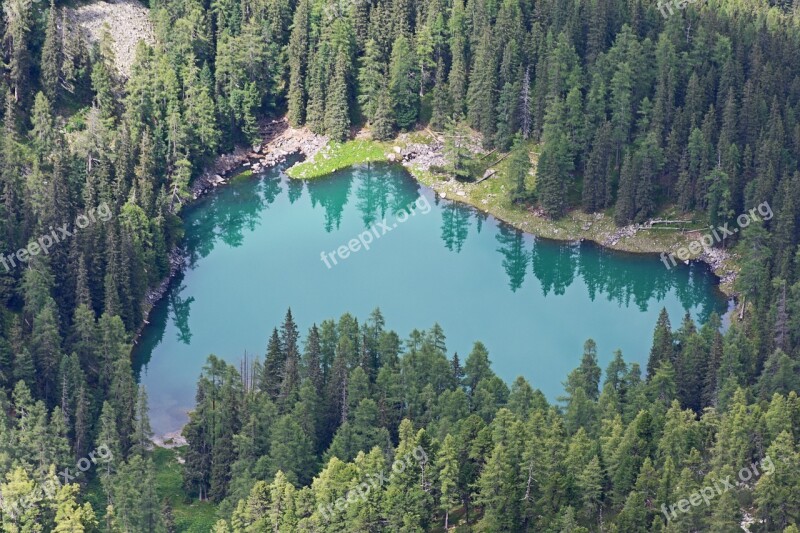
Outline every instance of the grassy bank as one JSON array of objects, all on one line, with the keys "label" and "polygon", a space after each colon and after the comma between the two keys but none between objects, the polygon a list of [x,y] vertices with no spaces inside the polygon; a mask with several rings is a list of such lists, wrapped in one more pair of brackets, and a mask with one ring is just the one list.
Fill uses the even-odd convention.
[{"label": "grassy bank", "polygon": [[[557,220],[548,219],[532,209],[510,201],[506,176],[507,159],[491,167],[497,171],[494,176],[479,183],[466,183],[448,179],[411,164],[405,167],[421,183],[433,189],[442,197],[471,205],[521,230],[539,237],[565,241],[590,240],[615,250],[636,253],[650,253],[673,252],[700,237],[707,227],[704,221],[694,220],[684,225],[684,231],[656,227],[634,231],[616,226],[612,212],[588,214],[578,209]],[[343,143],[333,143],[321,151],[312,159],[294,166],[287,172],[291,177],[303,179],[317,178],[356,164],[389,160],[395,146],[403,147],[406,142],[425,143],[426,133],[417,132],[412,135],[384,143],[366,140],[356,140]],[[730,256],[716,272],[721,278],[730,278],[730,273],[739,271],[734,256]],[[668,209],[658,214],[656,218],[685,220],[686,216]],[[723,282],[720,287],[727,294],[733,294],[732,282]],[[529,190],[536,184],[533,171],[528,178]],[[532,144],[531,151],[535,167],[538,147]]]},{"label": "grassy bank", "polygon": [[293,166],[287,172],[290,177],[302,179],[312,179],[321,177],[350,166],[371,162],[386,161],[387,145],[376,141],[366,140],[355,140],[344,143],[331,143],[316,154],[313,158]]},{"label": "grassy bank", "polygon": [[152,457],[155,464],[157,492],[160,498],[169,500],[172,511],[176,531],[190,533],[206,533],[211,530],[216,520],[217,506],[210,502],[200,502],[196,500],[187,501],[183,490],[182,467],[177,459],[187,448],[178,448],[170,449],[155,447]]}]

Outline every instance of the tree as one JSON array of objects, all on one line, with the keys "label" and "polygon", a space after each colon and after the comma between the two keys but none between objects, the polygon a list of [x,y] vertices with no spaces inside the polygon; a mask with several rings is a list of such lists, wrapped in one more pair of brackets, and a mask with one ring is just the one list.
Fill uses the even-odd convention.
[{"label": "tree", "polygon": [[131,453],[144,456],[146,451],[151,447],[150,440],[153,434],[150,424],[148,411],[149,409],[146,390],[141,384],[138,388],[138,396],[136,406],[136,414],[132,442]]},{"label": "tree", "polygon": [[288,414],[279,418],[271,431],[268,461],[269,467],[269,476],[273,475],[280,471],[285,475],[288,480],[302,484],[308,483],[314,472],[315,463],[313,443],[309,435],[305,434],[299,423],[292,414]]},{"label": "tree", "polygon": [[444,60],[439,58],[436,69],[435,84],[433,89],[432,104],[432,113],[430,121],[430,127],[436,131],[441,131],[447,123],[448,118],[451,114],[451,109]]},{"label": "tree", "polygon": [[259,382],[259,388],[270,396],[273,400],[277,399],[280,392],[280,388],[283,378],[286,356],[277,329],[273,329],[268,345],[263,368],[262,375]]},{"label": "tree", "polygon": [[526,144],[519,138],[516,138],[508,164],[507,171],[508,180],[510,185],[510,194],[512,201],[521,201],[525,199],[527,195],[526,188],[526,179],[529,173],[531,166],[530,158]]},{"label": "tree", "polygon": [[[378,112],[385,116],[387,112],[385,108],[381,110],[379,101],[387,87],[386,79],[385,66],[382,59],[382,55],[377,42],[373,39],[369,39],[366,43],[365,55],[361,58],[358,73],[358,94],[357,98],[361,114],[372,123],[375,129],[378,118]],[[382,104],[391,108],[391,104],[388,100]]]},{"label": "tree", "polygon": [[471,177],[470,167],[471,153],[468,148],[470,136],[466,125],[451,120],[448,124],[445,134],[445,140],[444,153],[446,164],[445,171],[453,178],[466,180]]},{"label": "tree", "polygon": [[[800,485],[800,457],[790,432],[783,432],[775,440],[769,448],[765,457],[761,462],[762,474],[756,485],[755,496],[759,511],[759,515],[765,522],[766,527],[775,530],[782,530],[798,520],[800,516]],[[778,460],[778,464],[773,463]]]},{"label": "tree", "polygon": [[347,79],[347,71],[349,67],[347,63],[347,59],[342,51],[337,56],[333,75],[330,86],[328,87],[325,106],[325,129],[327,134],[335,141],[343,141],[348,137],[350,124],[349,109],[349,101]]},{"label": "tree", "polygon": [[439,470],[440,490],[440,498],[439,503],[440,509],[445,513],[444,524],[444,529],[448,531],[449,512],[453,507],[459,503],[458,485],[460,474],[458,453],[455,441],[452,435],[448,434],[443,441],[442,446],[437,459],[437,466]]},{"label": "tree", "polygon": [[48,12],[45,33],[45,39],[42,48],[40,81],[41,80],[43,90],[49,99],[54,102],[57,100],[59,92],[59,82],[62,60],[62,53],[63,47],[58,27],[57,17],[58,11],[55,6],[54,0],[51,0],[50,6]]},{"label": "tree", "polygon": [[471,126],[484,134],[484,144],[490,147],[495,131],[497,122],[495,117],[496,103],[497,55],[490,28],[487,24],[484,29],[476,52],[476,56],[472,71],[470,73],[470,81],[467,96],[467,115]]},{"label": "tree", "polygon": [[414,55],[409,41],[404,35],[400,35],[393,44],[389,71],[389,92],[391,96],[396,125],[401,129],[410,130],[416,122],[418,116],[419,84]]},{"label": "tree", "polygon": [[465,2],[461,0],[454,0],[449,22],[450,30],[450,48],[452,56],[452,60],[448,76],[451,99],[454,105],[454,119],[461,120],[464,116],[464,112],[468,86],[467,77],[468,64],[467,19],[465,12]]},{"label": "tree", "polygon": [[674,361],[674,349],[671,328],[668,314],[666,308],[662,308],[656,326],[653,337],[653,343],[647,365],[647,379],[650,380],[655,373],[656,369],[665,361]]},{"label": "tree", "polygon": [[542,136],[543,140],[542,149],[537,168],[536,183],[536,193],[542,207],[548,215],[557,219],[563,215],[567,207],[567,194],[571,179],[571,173],[574,167],[573,155],[568,137],[564,127],[564,106],[562,101],[554,100],[549,106]]},{"label": "tree", "polygon": [[388,140],[393,135],[395,123],[394,116],[394,111],[391,105],[391,97],[389,93],[388,85],[385,82],[378,93],[374,115],[372,120],[373,136],[376,140]]},{"label": "tree", "polygon": [[394,454],[395,460],[392,466],[393,472],[385,492],[384,507],[388,525],[394,530],[421,530],[426,527],[432,514],[434,502],[431,492],[432,470],[431,463],[434,459],[426,448],[430,444],[424,430],[415,433],[410,420],[404,418],[399,427],[399,442]]},{"label": "tree", "polygon": [[293,17],[293,21],[288,48],[288,63],[290,67],[288,101],[288,121],[294,126],[302,125],[305,120],[306,101],[305,80],[307,75],[310,34],[310,0],[301,0],[298,4]]}]

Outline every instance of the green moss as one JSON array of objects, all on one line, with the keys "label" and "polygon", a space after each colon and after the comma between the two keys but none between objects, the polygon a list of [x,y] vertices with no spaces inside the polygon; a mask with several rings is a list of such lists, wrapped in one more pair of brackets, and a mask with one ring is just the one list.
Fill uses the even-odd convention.
[{"label": "green moss", "polygon": [[234,182],[241,181],[249,179],[253,176],[253,171],[249,168],[242,171],[231,178],[231,182]]},{"label": "green moss", "polygon": [[373,162],[385,161],[388,145],[376,141],[366,140],[354,140],[343,143],[331,143],[309,160],[298,164],[290,168],[287,173],[291,178],[306,179],[312,179],[322,177],[341,169],[358,164]]}]

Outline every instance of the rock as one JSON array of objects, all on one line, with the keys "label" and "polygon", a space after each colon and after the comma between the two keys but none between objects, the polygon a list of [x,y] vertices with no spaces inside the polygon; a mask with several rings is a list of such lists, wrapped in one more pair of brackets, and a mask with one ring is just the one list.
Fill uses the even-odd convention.
[{"label": "rock", "polygon": [[116,0],[112,2],[90,2],[74,8],[70,7],[65,7],[65,16],[74,23],[74,29],[70,30],[90,48],[95,43],[100,42],[106,25],[111,28],[111,38],[110,47],[114,53],[115,61],[114,65],[123,78],[129,78],[134,61],[137,45],[141,40],[150,45],[155,45],[155,33],[149,18],[149,10],[137,0]]},{"label": "rock", "polygon": [[399,154],[403,153],[402,152],[402,148],[399,146],[394,146],[393,149],[394,153]]},{"label": "rock", "polygon": [[256,144],[258,145],[253,145],[252,149],[252,153],[253,152],[257,154],[261,153],[261,149],[262,149],[261,145]]},{"label": "rock", "polygon": [[465,197],[467,192],[459,190],[456,194],[461,197]]}]

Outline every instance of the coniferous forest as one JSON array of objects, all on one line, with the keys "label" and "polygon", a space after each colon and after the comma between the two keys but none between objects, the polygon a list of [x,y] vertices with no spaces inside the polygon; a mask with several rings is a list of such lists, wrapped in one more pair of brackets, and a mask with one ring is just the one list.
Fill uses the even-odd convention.
[{"label": "coniferous forest", "polygon": [[[6,532],[346,531],[625,532],[798,532],[800,504],[800,4],[765,0],[706,0],[664,17],[656,0],[150,0],[147,4],[155,44],[139,43],[130,72],[121,73],[111,42],[121,28],[109,28],[97,42],[88,42],[70,12],[73,1],[2,0],[0,87],[0,299],[0,527]],[[619,226],[647,221],[669,206],[719,227],[766,201],[776,213],[726,240],[738,253],[737,309],[728,327],[715,315],[705,324],[663,312],[650,332],[652,347],[645,369],[618,354],[601,370],[594,341],[586,340],[580,365],[564,379],[562,398],[548,399],[523,377],[507,384],[492,371],[491,355],[479,341],[468,354],[453,354],[439,325],[397,335],[378,310],[364,318],[345,313],[300,332],[290,310],[282,324],[263,324],[269,340],[261,357],[233,365],[211,355],[197,384],[196,406],[187,423],[177,500],[161,493],[146,392],[135,380],[130,351],[147,316],[148,295],[171,273],[170,253],[182,244],[184,207],[192,201],[191,184],[217,156],[260,141],[264,121],[285,115],[290,123],[343,142],[364,126],[376,140],[424,127],[453,137],[473,131],[486,149],[510,154],[508,195],[511,202],[560,220],[574,210],[609,214]],[[214,512],[205,529],[178,521],[172,508],[201,502]],[[450,148],[446,174],[468,181],[463,147]],[[525,178],[536,147],[535,185]],[[293,309],[296,314],[315,318],[314,309]]]}]

